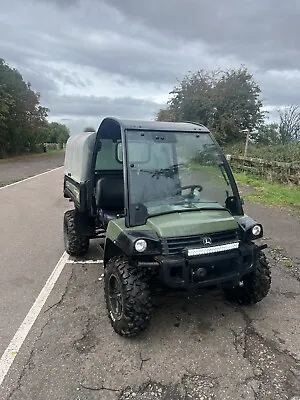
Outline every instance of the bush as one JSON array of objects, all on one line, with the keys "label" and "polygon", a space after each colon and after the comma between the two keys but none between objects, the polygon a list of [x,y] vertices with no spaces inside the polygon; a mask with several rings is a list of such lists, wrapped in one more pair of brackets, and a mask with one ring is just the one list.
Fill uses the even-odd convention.
[{"label": "bush", "polygon": [[[285,145],[264,145],[266,146],[251,144],[249,143],[247,154],[247,157],[260,158],[266,161],[274,161],[300,164],[300,143],[296,142]],[[227,146],[223,148],[226,154],[231,154],[237,156],[244,156],[245,142],[241,142],[231,146]]]}]

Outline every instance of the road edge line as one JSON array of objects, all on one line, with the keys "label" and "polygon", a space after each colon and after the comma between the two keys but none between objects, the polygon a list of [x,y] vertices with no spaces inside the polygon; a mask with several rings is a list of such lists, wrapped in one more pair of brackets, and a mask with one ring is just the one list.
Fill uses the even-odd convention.
[{"label": "road edge line", "polygon": [[64,165],[61,166],[53,169],[52,169],[36,175],[34,175],[30,177],[20,180],[4,186],[0,187],[0,190],[13,186],[14,186],[21,183],[35,178],[49,173],[57,170],[64,167]]},{"label": "road edge line", "polygon": [[0,387],[7,374],[21,347],[25,340],[33,325],[40,313],[54,286],[62,272],[66,263],[67,263],[69,256],[66,252],[64,252],[52,272],[26,316],[13,338],[1,357],[0,362]]}]

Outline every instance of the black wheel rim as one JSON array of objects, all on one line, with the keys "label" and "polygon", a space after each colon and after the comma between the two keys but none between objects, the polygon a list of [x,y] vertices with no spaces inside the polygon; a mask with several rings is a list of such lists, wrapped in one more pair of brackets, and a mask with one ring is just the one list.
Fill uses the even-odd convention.
[{"label": "black wheel rim", "polygon": [[120,280],[116,275],[112,274],[109,278],[108,287],[110,307],[112,312],[115,319],[121,319],[123,311],[123,301],[122,288]]}]

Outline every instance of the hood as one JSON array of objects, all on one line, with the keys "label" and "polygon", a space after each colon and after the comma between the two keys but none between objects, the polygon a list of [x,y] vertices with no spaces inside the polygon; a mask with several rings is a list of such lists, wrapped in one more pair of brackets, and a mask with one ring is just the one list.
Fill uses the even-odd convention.
[{"label": "hood", "polygon": [[160,237],[174,237],[207,234],[217,232],[238,229],[238,225],[234,217],[226,210],[207,210],[203,210],[188,212],[181,212],[162,215],[148,218],[147,222],[147,226],[151,229],[157,232]]}]

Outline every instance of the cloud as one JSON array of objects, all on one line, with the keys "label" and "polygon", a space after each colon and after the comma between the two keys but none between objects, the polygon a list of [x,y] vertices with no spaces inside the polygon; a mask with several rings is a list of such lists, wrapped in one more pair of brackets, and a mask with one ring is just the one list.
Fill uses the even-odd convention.
[{"label": "cloud", "polygon": [[[66,96],[54,96],[49,98],[48,102],[54,114],[58,116],[65,115],[76,117],[76,116],[81,117],[85,116],[92,117],[104,116],[108,115],[113,116],[118,116],[121,118],[140,119],[138,118],[146,119],[153,118],[157,109],[163,106],[163,104],[159,104],[148,100],[138,99],[130,97],[116,98],[112,98],[103,96],[99,97],[93,96]],[[60,102],[57,104],[57,99]]]},{"label": "cloud", "polygon": [[165,35],[188,41],[201,41],[207,44],[211,51],[217,54],[225,56],[230,54],[259,66],[269,68],[277,68],[276,62],[280,63],[277,67],[299,67],[300,49],[298,42],[298,31],[300,12],[300,4],[298,0],[291,0],[287,3],[277,0],[246,0],[242,1],[236,0],[231,0],[230,3],[213,0],[206,2],[194,0],[171,0],[144,2],[137,0],[104,0],[109,4],[125,14],[128,19],[133,19],[145,25],[150,29],[155,29]]},{"label": "cloud", "polygon": [[186,73],[203,68],[209,69],[235,67],[245,64],[263,88],[262,98],[269,109],[286,104],[300,103],[300,47],[298,43],[298,22],[300,14],[300,4],[295,0],[290,0],[288,6],[278,0],[253,0],[222,2],[215,0],[208,2],[193,0],[171,0],[144,2],[137,0],[27,0],[12,0],[2,5],[0,17],[0,55],[8,62],[17,68],[36,90],[41,91],[41,102],[51,109],[51,118],[64,118],[72,128],[77,129],[92,118],[98,119],[98,114],[135,118],[152,118],[161,105],[165,103],[171,90]]},{"label": "cloud", "polygon": [[269,70],[264,74],[262,83],[261,85],[264,99],[266,104],[271,105],[278,107],[291,104],[300,104],[300,96],[299,92],[300,88],[300,70],[284,70],[280,71],[276,70]]},{"label": "cloud", "polygon": [[67,125],[72,130],[78,132],[82,131],[87,126],[93,126],[96,128],[99,126],[102,119],[108,116],[129,119],[140,119],[145,120],[154,119],[158,109],[164,105],[153,101],[129,97],[112,98],[108,97],[64,95],[60,96],[55,95],[48,97],[47,102],[52,111],[55,116],[54,120],[58,121]]}]

